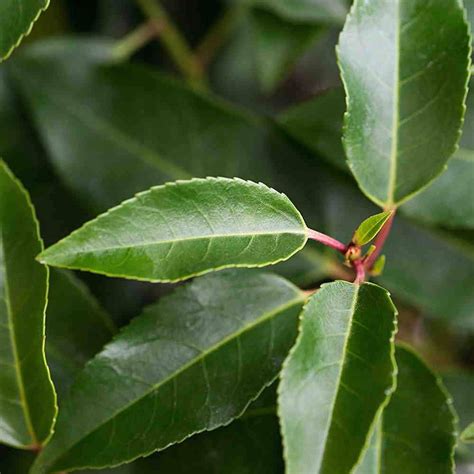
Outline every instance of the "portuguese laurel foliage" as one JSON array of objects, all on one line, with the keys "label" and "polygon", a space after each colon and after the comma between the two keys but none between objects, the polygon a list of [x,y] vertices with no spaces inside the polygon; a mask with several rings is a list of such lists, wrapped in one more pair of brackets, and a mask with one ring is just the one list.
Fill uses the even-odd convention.
[{"label": "portuguese laurel foliage", "polygon": [[[440,379],[407,343],[395,343],[396,329],[404,323],[384,285],[402,302],[430,315],[451,333],[474,330],[473,158],[474,110],[470,93],[472,0],[447,0],[353,0],[351,9],[343,0],[249,0],[231,5],[194,50],[158,0],[135,0],[146,21],[123,39],[76,38],[45,40],[24,47],[0,69],[0,125],[6,131],[0,145],[0,241],[0,415],[0,472],[42,474],[100,469],[110,473],[343,474],[445,474],[454,472],[456,443],[459,457],[474,460],[473,376],[449,374]],[[229,36],[251,44],[234,62],[255,53],[257,81],[266,95],[276,91],[306,51],[332,41],[338,30],[337,60],[343,85],[284,111],[275,118],[263,118],[211,96],[205,70],[216,54],[230,54],[219,49]],[[45,0],[4,0],[0,6],[0,59],[7,59],[50,3]],[[184,80],[173,79],[149,66],[129,62],[129,57],[154,38],[159,40]],[[140,302],[129,304],[127,297],[138,284],[124,279],[180,286],[141,285]],[[44,250],[33,202],[37,205],[48,247]],[[123,326],[123,312],[138,313],[142,313]],[[103,278],[73,274],[71,270],[100,274]],[[399,339],[415,341],[404,329]],[[46,15],[60,15],[53,5]]]}]

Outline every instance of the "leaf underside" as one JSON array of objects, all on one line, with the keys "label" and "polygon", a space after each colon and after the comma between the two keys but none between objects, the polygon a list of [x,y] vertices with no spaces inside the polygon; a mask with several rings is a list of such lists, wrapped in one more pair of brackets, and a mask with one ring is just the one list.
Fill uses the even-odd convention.
[{"label": "leaf underside", "polygon": [[433,474],[449,474],[453,472],[454,466],[453,458],[455,443],[455,416],[447,393],[440,381],[420,359],[410,350],[401,345],[396,347],[396,357],[398,368],[397,388],[383,412],[372,436],[369,448],[354,474],[398,474],[402,472],[408,474],[418,474],[422,472]]},{"label": "leaf underside", "polygon": [[54,390],[46,363],[44,349],[45,315],[48,281],[48,272],[46,267],[36,262],[35,257],[42,249],[37,220],[29,198],[25,190],[12,174],[4,163],[0,160],[0,374],[0,442],[19,448],[38,447],[48,438],[56,413],[56,402]]},{"label": "leaf underside", "polygon": [[143,193],[100,216],[42,253],[39,260],[50,265],[91,271],[108,275],[155,281],[175,281],[226,267],[255,267],[273,264],[288,258],[302,248],[306,241],[306,227],[299,213],[287,197],[263,185],[237,179],[210,178],[176,182],[154,188]]},{"label": "leaf underside", "polygon": [[460,134],[470,63],[470,38],[461,3],[457,0],[372,0],[366,1],[356,0],[340,37],[338,55],[341,72],[347,95],[347,113],[345,119],[344,142],[349,164],[363,192],[377,204],[391,207],[405,201],[424,187],[444,170],[447,161],[453,153]]},{"label": "leaf underside", "polygon": [[282,362],[296,337],[298,316],[305,296],[295,287],[280,277],[251,270],[225,270],[196,280],[150,307],[127,327],[90,362],[74,383],[68,398],[64,400],[53,437],[38,458],[32,473],[36,474],[90,467],[117,465],[166,447],[200,431],[211,430],[228,423],[242,413],[250,402],[277,376]]},{"label": "leaf underside", "polygon": [[[279,409],[284,445],[287,474],[326,473],[336,474],[349,472],[359,459],[377,414],[386,401],[394,386],[395,365],[393,340],[396,327],[396,311],[386,291],[378,286],[368,283],[360,286],[341,281],[324,285],[304,308],[299,338],[283,367],[279,392]],[[341,457],[341,446],[345,448]]]}]

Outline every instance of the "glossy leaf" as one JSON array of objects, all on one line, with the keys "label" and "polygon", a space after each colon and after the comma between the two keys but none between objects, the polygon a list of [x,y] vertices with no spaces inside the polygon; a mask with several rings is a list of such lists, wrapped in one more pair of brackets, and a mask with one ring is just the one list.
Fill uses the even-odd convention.
[{"label": "glossy leaf", "polygon": [[149,465],[154,467],[154,472],[164,473],[195,474],[223,473],[228,474],[283,474],[284,470],[281,441],[278,420],[276,413],[276,399],[275,388],[272,386],[264,391],[260,397],[248,407],[243,416],[232,422],[229,426],[195,436],[156,455],[149,461]]},{"label": "glossy leaf", "polygon": [[347,11],[347,4],[345,0],[247,0],[248,4],[266,9],[286,20],[298,22],[313,23],[334,24],[338,25],[343,22]]},{"label": "glossy leaf", "polygon": [[65,395],[75,377],[89,360],[111,339],[116,330],[108,314],[103,310],[84,284],[71,273],[53,268],[50,273],[50,285],[48,301],[46,328],[46,352],[53,379],[60,399]]},{"label": "glossy leaf", "polygon": [[402,472],[408,474],[417,474],[425,472],[432,474],[448,474],[453,472],[454,467],[453,456],[456,436],[455,429],[455,417],[449,397],[441,382],[413,352],[403,346],[397,346],[396,357],[398,368],[397,388],[383,412],[372,437],[369,449],[361,463],[354,474],[398,474]]},{"label": "glossy leaf", "polygon": [[33,24],[39,16],[49,5],[49,0],[2,0],[0,7],[0,60],[7,58],[10,55],[14,48],[18,46],[24,36],[30,33]]},{"label": "glossy leaf", "polygon": [[364,220],[357,229],[354,234],[352,241],[357,245],[361,246],[365,245],[373,240],[381,230],[393,213],[390,211],[386,211],[372,216]]},{"label": "glossy leaf", "polygon": [[401,209],[403,213],[420,221],[445,227],[474,229],[474,204],[472,198],[472,191],[474,187],[474,93],[472,89],[474,85],[474,81],[471,81],[471,88],[467,100],[467,107],[463,130],[459,148],[448,163],[448,169],[425,190],[407,203]]},{"label": "glossy leaf", "polygon": [[455,150],[461,128],[470,62],[470,38],[461,3],[457,0],[435,0],[428,3],[424,0],[356,0],[340,37],[338,49],[339,62],[347,96],[347,113],[345,119],[344,143],[350,166],[363,192],[381,207],[398,205],[418,192],[443,171],[448,160]]},{"label": "glossy leaf", "polygon": [[31,473],[35,474],[89,467],[102,467],[119,464],[164,448],[200,431],[211,430],[228,423],[242,413],[248,405],[278,374],[281,364],[296,336],[297,317],[305,296],[295,287],[279,277],[249,270],[222,272],[198,279],[150,307],[89,363],[75,382],[60,412],[54,436],[40,455]]},{"label": "glossy leaf", "polygon": [[256,9],[252,14],[253,25],[256,54],[256,67],[260,83],[263,91],[269,95],[289,73],[292,67],[298,59],[314,42],[323,31],[320,25],[291,23],[281,19],[277,16],[264,10]]},{"label": "glossy leaf", "polygon": [[[395,384],[394,338],[396,327],[396,310],[386,290],[369,283],[360,286],[341,281],[324,285],[308,303],[303,312],[299,337],[283,367],[279,392],[279,409],[284,445],[287,474],[324,473],[348,473],[359,459],[377,415],[386,402]],[[340,456],[343,445],[345,456]]]},{"label": "glossy leaf", "polygon": [[207,178],[166,184],[139,194],[134,198],[98,217],[42,253],[39,260],[50,265],[91,271],[108,275],[155,281],[176,281],[226,267],[259,267],[285,260],[302,248],[306,244],[307,230],[302,217],[287,197],[263,185],[237,179]]},{"label": "glossy leaf", "polygon": [[34,210],[28,195],[22,186],[15,178],[4,163],[0,161],[0,364],[0,442],[19,448],[39,447],[49,436],[56,413],[56,399],[44,353],[45,321],[45,312],[47,301],[48,275],[47,268],[35,261],[35,255],[42,250],[42,243]]},{"label": "glossy leaf", "polygon": [[472,423],[462,432],[461,436],[461,440],[465,443],[474,443],[474,423]]}]

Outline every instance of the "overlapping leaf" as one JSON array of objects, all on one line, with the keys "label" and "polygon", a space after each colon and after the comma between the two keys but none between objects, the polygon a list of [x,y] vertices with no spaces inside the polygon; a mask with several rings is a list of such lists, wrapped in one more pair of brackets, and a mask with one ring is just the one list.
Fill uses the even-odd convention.
[{"label": "overlapping leaf", "polygon": [[[396,310],[386,290],[369,283],[360,286],[344,282],[336,282],[322,286],[305,307],[302,317],[300,336],[284,365],[279,390],[279,410],[284,444],[286,465],[288,474],[323,473],[348,473],[359,459],[377,415],[394,388],[396,371],[393,342],[396,325]],[[340,455],[343,446],[344,456]]]},{"label": "overlapping leaf", "polygon": [[285,260],[302,248],[307,241],[307,230],[302,217],[287,197],[263,185],[237,179],[207,178],[166,184],[142,193],[90,222],[41,254],[40,261],[55,266],[87,270],[108,275],[155,281],[176,281],[225,267],[259,267]]},{"label": "overlapping leaf", "polygon": [[470,64],[470,38],[461,3],[457,0],[372,0],[366,1],[356,0],[340,37],[338,55],[347,95],[344,142],[350,166],[363,192],[381,206],[395,206],[419,191],[443,171],[447,161],[454,152],[461,128]]},{"label": "overlapping leaf", "polygon": [[15,47],[19,45],[23,37],[29,33],[34,23],[44,9],[48,8],[49,0],[2,0],[0,7],[0,61],[9,56]]},{"label": "overlapping leaf", "polygon": [[100,306],[82,282],[71,273],[64,271],[52,269],[50,273],[50,285],[48,301],[46,328],[47,337],[46,344],[46,352],[52,375],[59,397],[65,395],[74,378],[80,371],[88,360],[101,350],[104,345],[110,340],[115,331],[114,326],[110,318]]},{"label": "overlapping leaf", "polygon": [[35,255],[42,250],[42,244],[34,211],[28,195],[22,186],[14,177],[4,163],[0,160],[0,368],[0,442],[17,447],[26,448],[39,447],[48,438],[56,413],[56,399],[44,353],[45,313],[47,300],[48,272],[46,268],[35,260]]},{"label": "overlapping leaf", "polygon": [[383,412],[372,437],[369,449],[354,474],[397,474],[401,472],[408,474],[418,474],[425,471],[434,474],[448,474],[453,472],[454,466],[453,457],[456,437],[455,428],[455,416],[446,391],[439,380],[413,352],[399,345],[396,350],[396,357],[398,368],[397,388]]},{"label": "overlapping leaf", "polygon": [[305,297],[299,290],[279,277],[249,270],[220,272],[198,279],[150,307],[89,363],[74,384],[60,411],[54,436],[40,455],[33,469],[34,474],[89,467],[100,467],[119,464],[164,448],[197,432],[213,429],[226,424],[241,414],[247,406],[278,374],[281,364],[296,336],[297,318]]}]

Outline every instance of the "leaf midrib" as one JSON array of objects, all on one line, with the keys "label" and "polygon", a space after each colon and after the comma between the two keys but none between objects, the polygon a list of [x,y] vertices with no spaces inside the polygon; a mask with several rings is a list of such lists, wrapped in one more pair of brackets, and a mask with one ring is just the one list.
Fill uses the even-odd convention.
[{"label": "leaf midrib", "polygon": [[396,1],[396,16],[395,20],[396,24],[396,37],[395,54],[394,81],[395,88],[394,93],[392,109],[392,137],[390,157],[389,179],[387,197],[387,207],[393,207],[395,200],[394,198],[396,185],[397,165],[398,140],[399,126],[399,106],[400,86],[399,82],[400,66],[400,3],[402,0]]},{"label": "leaf midrib", "polygon": [[4,243],[4,233],[3,226],[0,225],[1,243],[4,263],[3,268],[5,291],[5,300],[7,312],[8,324],[8,328],[14,360],[14,366],[18,389],[18,393],[20,398],[19,402],[23,409],[22,412],[24,416],[25,425],[30,436],[33,445],[38,445],[39,443],[34,430],[29,407],[26,397],[26,393],[23,378],[20,367],[20,362],[15,331],[14,333],[12,316],[13,312],[11,304],[9,281],[6,255]]},{"label": "leaf midrib", "polygon": [[347,327],[348,328],[346,337],[344,341],[341,358],[340,370],[338,376],[336,384],[336,388],[332,402],[324,437],[326,441],[323,448],[323,451],[319,468],[321,469],[325,463],[327,443],[328,436],[330,432],[335,408],[340,390],[340,385],[344,370],[344,365],[346,358],[347,348],[351,335],[354,317],[358,299],[360,289],[360,285],[355,285],[355,289],[350,309],[350,316]]},{"label": "leaf midrib", "polygon": [[[256,321],[243,327],[238,331],[224,338],[209,349],[203,351],[195,358],[191,360],[169,375],[158,383],[153,385],[141,395],[122,407],[104,420],[97,426],[83,435],[66,448],[66,450],[48,464],[52,468],[75,446],[76,446],[92,434],[97,431],[120,414],[145,398],[152,393],[158,390],[163,386],[200,362],[210,355],[240,336],[266,322],[276,315],[285,311],[296,305],[305,301],[305,296],[300,292],[299,296],[294,298],[286,303],[275,308],[267,313]],[[81,468],[83,466],[79,466],[69,467],[68,470]],[[199,430],[192,433],[199,432]]]},{"label": "leaf midrib", "polygon": [[[100,252],[105,252],[113,250],[117,250],[141,248],[166,244],[170,244],[190,241],[209,240],[223,238],[237,237],[238,238],[246,238],[256,236],[268,236],[290,235],[307,236],[306,228],[304,231],[298,232],[291,230],[282,229],[274,232],[262,232],[223,234],[216,234],[202,235],[189,237],[155,241],[151,242],[144,242],[137,244],[110,246],[72,252],[51,252],[55,258],[59,256],[85,254]],[[66,240],[74,235],[74,233],[67,237],[40,254],[39,258],[41,262],[47,263],[48,259],[49,250],[54,248],[56,245],[61,246],[66,245]],[[79,228],[78,232],[84,230]]]}]

